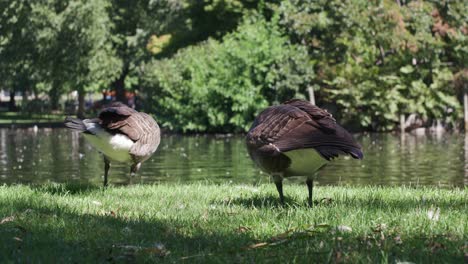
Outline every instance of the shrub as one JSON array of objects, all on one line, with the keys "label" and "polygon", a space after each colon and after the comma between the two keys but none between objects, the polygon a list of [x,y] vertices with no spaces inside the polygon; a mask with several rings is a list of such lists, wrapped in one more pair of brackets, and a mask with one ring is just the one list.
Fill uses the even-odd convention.
[{"label": "shrub", "polygon": [[301,97],[313,76],[313,66],[308,59],[306,49],[297,45],[292,45],[279,28],[275,19],[269,22],[255,15],[244,21],[235,32],[227,35],[220,42],[211,39],[199,45],[183,49],[170,59],[154,60],[143,67],[141,78],[143,91],[148,95],[149,110],[155,113],[163,126],[170,129],[186,131],[231,132],[247,131],[256,114],[270,104],[294,97]]}]

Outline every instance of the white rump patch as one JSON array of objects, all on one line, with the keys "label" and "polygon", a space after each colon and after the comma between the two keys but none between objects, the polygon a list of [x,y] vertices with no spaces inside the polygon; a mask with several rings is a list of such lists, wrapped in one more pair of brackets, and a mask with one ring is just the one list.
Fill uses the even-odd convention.
[{"label": "white rump patch", "polygon": [[134,143],[132,140],[125,135],[121,134],[114,134],[110,139],[110,143],[112,146],[114,150],[124,149],[126,150],[130,150],[130,149]]},{"label": "white rump patch", "polygon": [[89,142],[92,145],[101,152],[112,161],[124,162],[128,162],[133,161],[129,153],[130,148],[133,146],[134,142],[129,138],[125,135],[121,134],[117,134],[113,135],[108,132],[101,127],[96,123],[90,123],[84,122],[89,131],[94,134],[83,133],[84,136]]},{"label": "white rump patch", "polygon": [[322,167],[329,162],[319,154],[315,149],[311,148],[305,149],[299,149],[282,153],[287,156],[291,161],[291,165],[286,171],[286,175],[291,176],[312,176]]}]

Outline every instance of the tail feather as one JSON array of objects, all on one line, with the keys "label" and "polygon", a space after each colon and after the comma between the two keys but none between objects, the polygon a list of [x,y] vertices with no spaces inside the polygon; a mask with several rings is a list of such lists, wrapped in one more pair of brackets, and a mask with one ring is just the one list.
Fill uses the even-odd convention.
[{"label": "tail feather", "polygon": [[70,129],[75,130],[79,132],[85,132],[87,129],[85,125],[82,120],[78,119],[79,118],[74,118],[67,116],[65,119],[64,123],[65,127],[69,128]]}]

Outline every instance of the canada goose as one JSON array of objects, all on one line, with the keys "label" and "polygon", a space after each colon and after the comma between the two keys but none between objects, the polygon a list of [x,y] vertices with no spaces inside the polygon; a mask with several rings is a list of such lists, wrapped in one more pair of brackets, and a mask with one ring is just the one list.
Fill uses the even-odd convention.
[{"label": "canada goose", "polygon": [[348,154],[357,159],[363,159],[363,154],[359,145],[347,131],[336,123],[335,119],[326,111],[304,100],[294,99],[277,106],[272,106],[266,109],[257,116],[246,137],[246,142],[249,155],[262,170],[270,174],[274,181],[280,196],[280,200],[284,205],[284,199],[282,185],[283,178],[294,176],[303,176],[307,177],[306,183],[309,191],[308,202],[312,207],[312,197],[313,179],[317,172],[331,160],[341,154]]},{"label": "canada goose", "polygon": [[111,160],[112,161],[131,163],[130,171],[132,175],[138,171],[142,163],[150,157],[156,150],[160,142],[160,130],[158,125],[154,119],[149,115],[145,113],[139,112],[119,102],[114,102],[102,110],[99,114],[97,118],[84,120],[68,117],[65,120],[65,126],[70,129],[77,131],[82,132],[84,137],[98,150],[103,153],[105,166],[104,171],[104,186],[107,186],[107,178]]}]

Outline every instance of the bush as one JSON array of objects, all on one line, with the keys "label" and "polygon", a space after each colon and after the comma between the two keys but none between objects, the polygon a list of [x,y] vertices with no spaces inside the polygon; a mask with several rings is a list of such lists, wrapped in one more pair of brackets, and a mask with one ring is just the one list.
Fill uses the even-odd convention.
[{"label": "bush", "polygon": [[155,60],[144,66],[141,77],[143,90],[148,96],[149,110],[156,114],[163,127],[173,130],[189,131],[228,132],[246,131],[257,113],[272,103],[279,102],[294,97],[301,97],[313,76],[313,66],[307,56],[306,49],[297,45],[292,45],[277,25],[275,18],[270,22],[256,16],[242,22],[236,32],[226,35],[221,42],[209,40],[197,46],[193,46],[180,51],[172,58],[163,60]]}]

